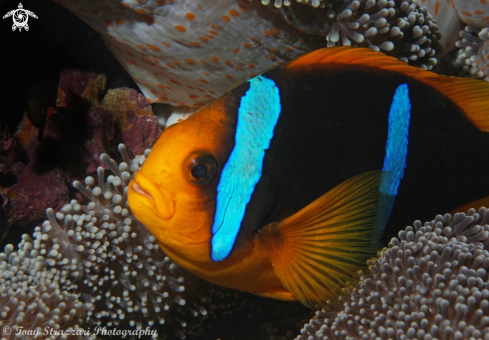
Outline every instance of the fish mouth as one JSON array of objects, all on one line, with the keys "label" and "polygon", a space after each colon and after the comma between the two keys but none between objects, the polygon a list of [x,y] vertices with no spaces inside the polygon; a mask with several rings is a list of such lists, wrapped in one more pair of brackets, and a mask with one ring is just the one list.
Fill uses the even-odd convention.
[{"label": "fish mouth", "polygon": [[[130,206],[132,202],[139,202],[130,208],[134,211],[144,206],[149,209],[159,218],[163,220],[169,220],[175,214],[175,208],[173,200],[170,194],[167,190],[160,188],[149,179],[146,177],[139,171],[135,175],[134,179],[130,182],[128,195]],[[129,198],[131,195],[134,199]]]},{"label": "fish mouth", "polygon": [[137,182],[133,180],[130,184],[132,190],[137,193],[147,197],[154,200],[154,198],[145,190],[140,186],[139,186]]}]

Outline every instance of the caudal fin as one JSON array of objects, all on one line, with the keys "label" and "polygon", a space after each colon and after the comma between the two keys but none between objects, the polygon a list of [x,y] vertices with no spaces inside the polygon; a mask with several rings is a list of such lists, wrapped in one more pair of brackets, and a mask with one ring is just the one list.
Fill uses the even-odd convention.
[{"label": "caudal fin", "polygon": [[312,308],[324,305],[327,300],[336,298],[347,281],[351,280],[354,273],[366,266],[366,260],[372,256],[376,248],[376,238],[387,219],[380,216],[388,213],[388,208],[382,206],[381,187],[390,174],[379,171],[371,171],[354,177],[342,183],[295,214],[280,222],[267,225],[262,231],[261,236],[267,238],[267,243],[271,242],[272,262],[276,274],[287,289],[300,301],[305,305]]}]

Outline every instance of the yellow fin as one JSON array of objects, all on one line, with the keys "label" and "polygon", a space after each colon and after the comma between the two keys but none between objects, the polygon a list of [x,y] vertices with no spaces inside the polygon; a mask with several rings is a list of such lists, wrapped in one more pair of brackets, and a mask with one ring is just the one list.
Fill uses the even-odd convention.
[{"label": "yellow fin", "polygon": [[451,77],[436,74],[432,72],[413,67],[393,57],[387,56],[382,53],[373,51],[365,48],[343,47],[331,47],[317,50],[300,57],[289,63],[284,67],[287,69],[306,67],[317,67],[329,63],[369,66],[384,70],[400,73],[413,78],[431,86],[453,101],[465,114],[468,119],[481,131],[489,132],[489,82],[467,78]]},{"label": "yellow fin", "polygon": [[366,262],[373,254],[378,240],[373,239],[383,225],[378,225],[380,221],[386,221],[378,216],[387,212],[381,206],[381,197],[380,188],[387,174],[380,171],[372,171],[355,176],[340,184],[292,216],[280,222],[275,222],[264,227],[259,235],[263,243],[269,244],[274,271],[284,286],[303,304],[311,308],[325,305],[327,300],[336,299],[347,281],[352,280],[354,274],[360,269],[366,267]]},{"label": "yellow fin", "polygon": [[261,292],[259,293],[255,292],[252,294],[257,295],[266,298],[276,299],[280,300],[289,301],[297,301],[297,299],[290,292],[286,291],[271,291],[267,292]]}]

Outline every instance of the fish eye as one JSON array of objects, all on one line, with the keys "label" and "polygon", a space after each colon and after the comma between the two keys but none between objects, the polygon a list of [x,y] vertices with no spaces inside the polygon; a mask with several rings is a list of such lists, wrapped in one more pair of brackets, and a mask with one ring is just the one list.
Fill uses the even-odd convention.
[{"label": "fish eye", "polygon": [[188,182],[201,186],[208,184],[216,175],[218,166],[217,161],[212,155],[208,153],[203,151],[199,151],[190,155],[185,162],[183,168],[183,172],[184,176]]},{"label": "fish eye", "polygon": [[207,174],[207,167],[203,164],[197,164],[192,168],[191,173],[192,176],[197,179],[204,179]]}]

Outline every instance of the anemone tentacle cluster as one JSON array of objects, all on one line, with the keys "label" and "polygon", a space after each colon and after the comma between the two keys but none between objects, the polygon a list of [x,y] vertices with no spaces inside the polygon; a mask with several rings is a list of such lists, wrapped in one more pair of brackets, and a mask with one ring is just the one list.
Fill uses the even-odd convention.
[{"label": "anemone tentacle cluster", "polygon": [[462,74],[468,75],[474,78],[489,80],[489,23],[487,28],[481,28],[483,29],[470,26],[466,26],[464,30],[460,31],[460,40],[455,44],[459,49],[455,63],[461,70]]},{"label": "anemone tentacle cluster", "polygon": [[[183,338],[201,325],[202,320],[207,318],[219,308],[226,312],[233,299],[221,288],[202,282],[180,268],[164,254],[151,234],[131,214],[127,204],[127,186],[132,176],[140,167],[150,150],[146,150],[145,155],[131,159],[124,145],[120,143],[119,147],[123,160],[119,165],[105,153],[100,159],[112,172],[105,181],[105,171],[103,167],[97,168],[98,179],[88,176],[85,180],[85,185],[78,181],[73,183],[90,201],[86,206],[74,200],[67,204],[55,215],[52,209],[47,210],[48,220],[35,230],[33,239],[25,234],[17,252],[11,244],[7,246],[4,253],[0,253],[0,267],[3,273],[0,283],[0,320],[3,325],[34,327],[52,326],[61,329],[81,329],[82,325],[100,325],[105,326],[126,325],[133,329],[144,329],[148,327],[164,331],[159,333],[160,339],[172,332]],[[214,291],[214,300],[225,294],[228,305],[217,306],[208,295]],[[34,298],[39,298],[38,302],[31,304]]]},{"label": "anemone tentacle cluster", "polygon": [[[275,7],[285,20],[298,30],[313,34],[326,36],[327,47],[346,45],[365,47],[386,53],[414,66],[431,70],[437,63],[436,57],[444,50],[440,43],[441,35],[438,31],[438,27],[430,13],[415,0],[396,1],[390,0],[355,0],[353,1],[327,1],[314,3],[305,1],[300,5],[294,2],[282,7],[282,1],[276,2],[268,7]],[[312,7],[321,7],[316,10]],[[311,6],[306,6],[307,2]]]},{"label": "anemone tentacle cluster", "polygon": [[354,0],[345,10],[338,14],[336,21],[327,37],[328,47],[338,45],[350,45],[352,40],[356,42],[358,46],[368,47],[374,50],[384,52],[412,65],[421,68],[431,70],[437,62],[435,56],[443,50],[439,42],[441,38],[438,28],[432,17],[424,7],[420,7],[416,1],[405,1],[399,2],[383,0],[374,0],[362,1]]},{"label": "anemone tentacle cluster", "polygon": [[[35,250],[40,244],[40,239],[34,240],[27,235],[23,235],[23,239],[19,246],[19,251],[14,251],[13,245],[6,245],[4,253],[0,253],[0,270],[2,274],[0,280],[0,327],[9,326],[12,330],[11,334],[3,333],[2,339],[14,340],[18,325],[22,325],[24,330],[32,332],[39,328],[43,330],[46,325],[55,330],[64,330],[68,335],[71,331],[72,336],[67,336],[66,339],[79,339],[85,336],[84,328],[80,328],[79,322],[89,314],[93,306],[90,302],[84,303],[79,300],[80,294],[72,292],[76,286],[65,277],[66,273],[54,267],[50,268],[46,265],[43,255],[36,255]],[[56,339],[60,337],[55,334],[48,334],[44,339]],[[46,254],[46,249],[42,248],[40,252]]]},{"label": "anemone tentacle cluster", "polygon": [[489,245],[489,209],[482,208],[477,212],[471,208],[467,214],[459,213],[452,218],[449,214],[437,216],[433,221],[423,224],[419,221],[399,233],[399,239],[393,238],[388,247],[381,251],[378,258],[369,262],[370,274],[361,276],[357,285],[352,284],[344,290],[339,303],[331,302],[330,306],[317,312],[315,317],[301,330],[301,335],[296,339],[331,339],[385,339],[389,338],[408,339],[489,339],[489,286],[487,270],[489,266],[489,253],[486,249]]}]

